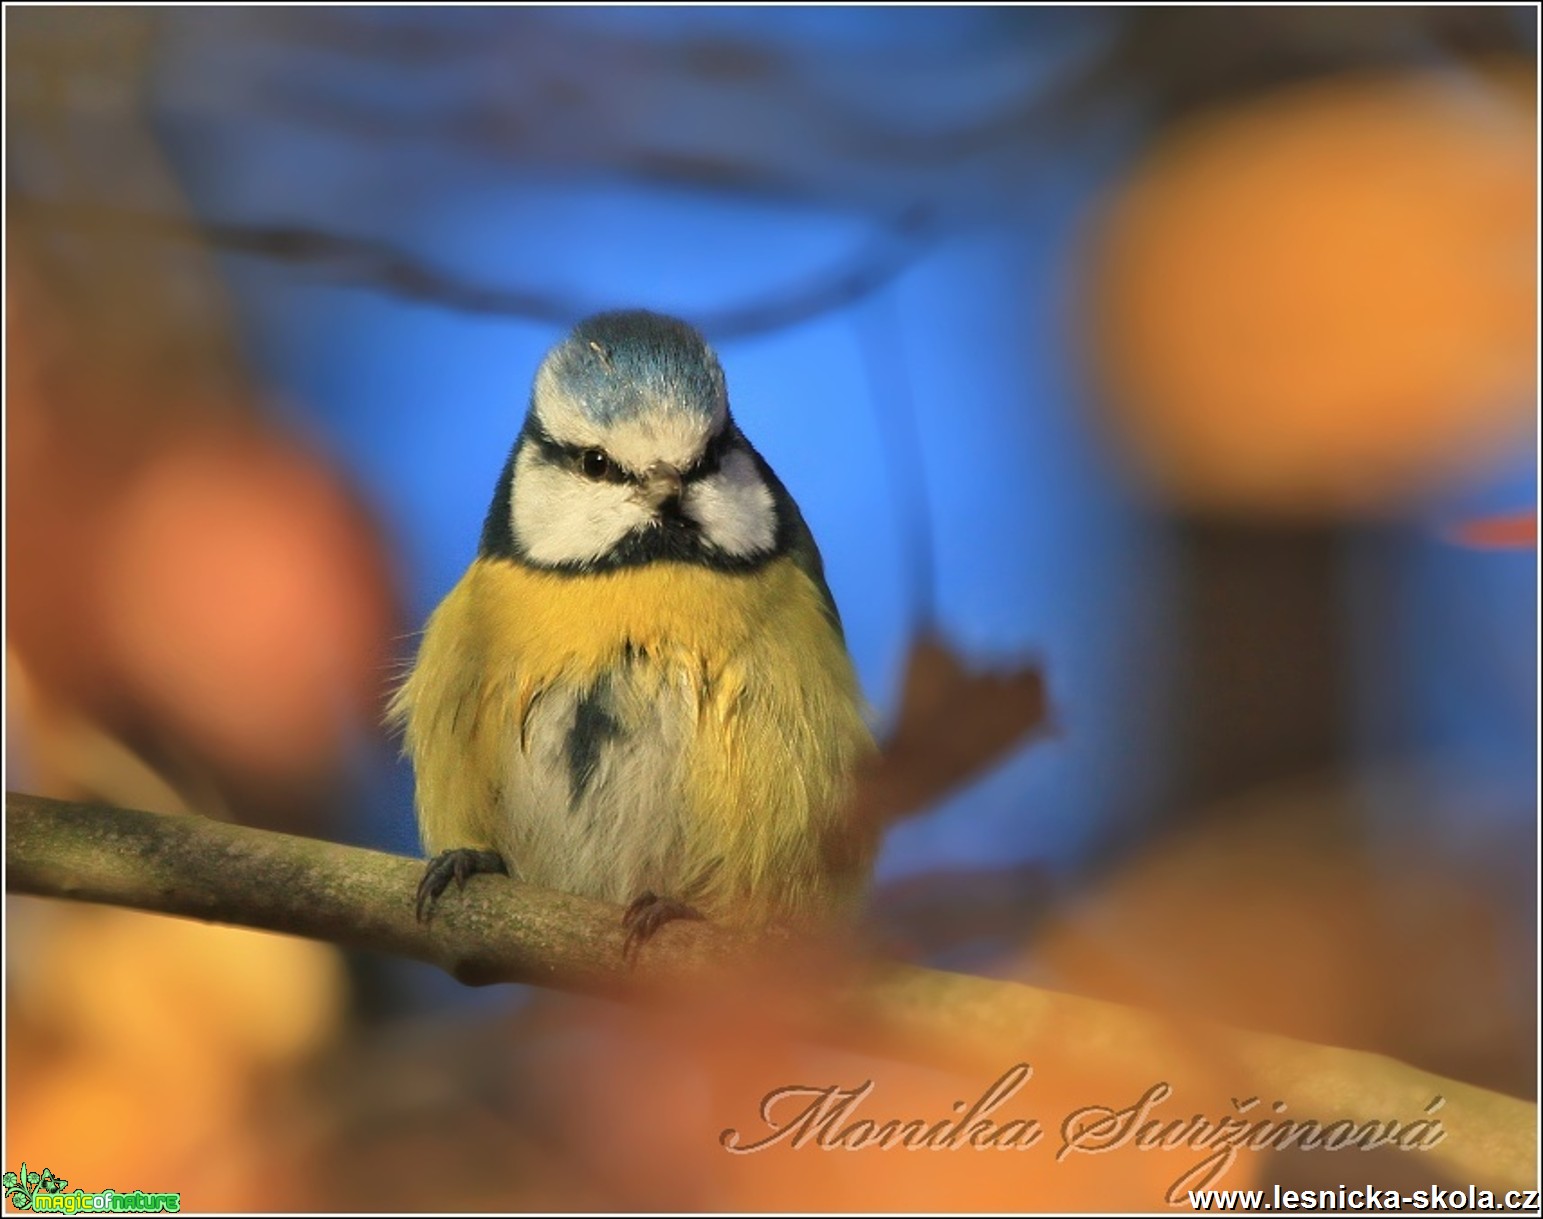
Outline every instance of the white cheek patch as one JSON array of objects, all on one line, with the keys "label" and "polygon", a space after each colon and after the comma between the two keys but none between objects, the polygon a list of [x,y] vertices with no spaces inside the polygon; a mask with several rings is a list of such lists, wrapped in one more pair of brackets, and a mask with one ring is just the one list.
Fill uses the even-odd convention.
[{"label": "white cheek patch", "polygon": [[772,494],[761,478],[752,459],[747,453],[736,451],[727,455],[716,473],[690,486],[683,502],[684,513],[696,522],[706,540],[726,554],[741,558],[771,551],[775,545],[777,528],[775,505]]},{"label": "white cheek patch", "polygon": [[551,565],[592,562],[601,558],[630,533],[652,520],[651,513],[634,499],[634,490],[629,485],[590,481],[576,472],[544,462],[533,448],[526,447],[517,460],[510,507],[513,534],[518,545],[534,562]]}]

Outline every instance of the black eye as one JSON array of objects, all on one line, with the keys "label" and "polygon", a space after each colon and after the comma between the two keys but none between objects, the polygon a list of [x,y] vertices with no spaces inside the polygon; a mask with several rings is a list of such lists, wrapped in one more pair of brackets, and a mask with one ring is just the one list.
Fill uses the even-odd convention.
[{"label": "black eye", "polygon": [[606,479],[612,473],[612,466],[610,460],[604,452],[598,449],[586,449],[579,455],[579,464],[581,472],[587,477],[594,480]]}]

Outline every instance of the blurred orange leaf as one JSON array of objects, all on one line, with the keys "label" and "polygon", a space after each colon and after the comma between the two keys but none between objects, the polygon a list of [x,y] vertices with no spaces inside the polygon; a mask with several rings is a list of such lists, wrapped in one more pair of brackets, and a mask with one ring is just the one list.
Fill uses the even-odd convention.
[{"label": "blurred orange leaf", "polygon": [[1025,666],[981,672],[968,672],[953,649],[933,633],[922,633],[914,642],[908,659],[898,722],[874,762],[860,778],[856,803],[861,815],[877,825],[923,810],[947,793],[998,763],[1036,731],[1045,727],[1049,716],[1043,673],[1036,667]]},{"label": "blurred orange leaf", "polygon": [[1537,512],[1521,512],[1510,514],[1480,518],[1460,524],[1447,535],[1457,544],[1477,548],[1489,549],[1493,548],[1522,549],[1535,547],[1537,543]]}]

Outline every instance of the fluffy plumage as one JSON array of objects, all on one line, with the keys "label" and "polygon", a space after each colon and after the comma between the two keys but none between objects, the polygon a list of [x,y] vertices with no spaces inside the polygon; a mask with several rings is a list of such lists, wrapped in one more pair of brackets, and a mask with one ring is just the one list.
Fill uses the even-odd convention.
[{"label": "fluffy plumage", "polygon": [[718,360],[689,326],[652,314],[628,313],[590,318],[548,355],[536,376],[530,412],[491,503],[477,559],[431,617],[414,668],[390,708],[415,765],[419,823],[427,850],[492,849],[529,882],[623,903],[650,891],[686,902],[710,917],[741,923],[818,920],[835,915],[859,897],[871,863],[874,840],[846,816],[852,773],[872,743],[861,716],[859,693],[814,543],[790,496],[731,420]]}]

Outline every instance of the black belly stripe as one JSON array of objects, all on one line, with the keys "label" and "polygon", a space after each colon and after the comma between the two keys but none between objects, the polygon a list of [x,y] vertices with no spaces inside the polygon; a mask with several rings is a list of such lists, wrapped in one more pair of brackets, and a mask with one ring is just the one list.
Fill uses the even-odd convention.
[{"label": "black belly stripe", "polygon": [[571,807],[577,808],[595,777],[606,745],[620,737],[623,729],[612,711],[610,678],[601,678],[577,701],[573,726],[567,739],[566,754],[570,783]]}]

